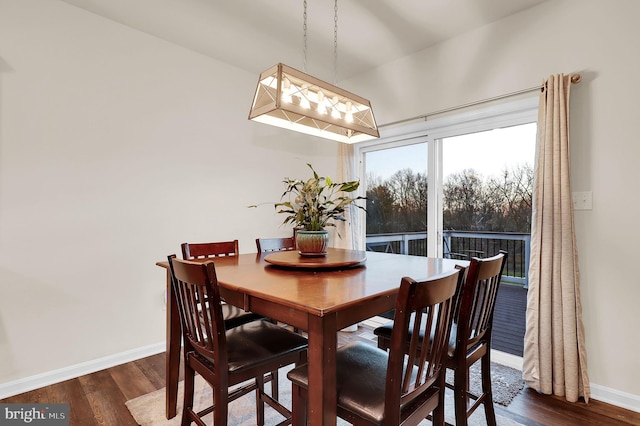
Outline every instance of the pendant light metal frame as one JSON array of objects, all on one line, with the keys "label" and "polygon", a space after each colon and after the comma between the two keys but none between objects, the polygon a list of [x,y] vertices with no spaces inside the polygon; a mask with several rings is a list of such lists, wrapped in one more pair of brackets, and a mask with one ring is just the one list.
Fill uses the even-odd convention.
[{"label": "pendant light metal frame", "polygon": [[255,94],[253,103],[248,119],[276,126],[345,143],[354,143],[380,137],[369,101],[361,97],[281,63],[278,63],[261,74]]},{"label": "pendant light metal frame", "polygon": [[[248,119],[271,125],[345,143],[356,143],[380,137],[370,102],[366,99],[282,63],[278,63],[261,73],[257,86]],[[337,0],[336,0],[335,13],[334,48],[334,59],[337,64]],[[305,2],[304,26],[305,30],[305,65],[306,63],[306,0]]]}]

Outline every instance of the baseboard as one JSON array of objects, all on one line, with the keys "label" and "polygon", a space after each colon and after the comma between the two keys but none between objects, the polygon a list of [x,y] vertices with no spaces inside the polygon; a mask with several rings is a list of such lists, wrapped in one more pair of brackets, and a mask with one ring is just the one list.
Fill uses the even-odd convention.
[{"label": "baseboard", "polygon": [[640,413],[640,396],[620,391],[607,387],[594,384],[590,384],[591,394],[591,398],[603,402]]},{"label": "baseboard", "polygon": [[522,357],[521,357],[507,353],[491,349],[491,361],[519,370],[523,370],[523,361]]},{"label": "baseboard", "polygon": [[119,353],[105,357],[51,371],[6,383],[0,384],[0,399],[2,399],[53,384],[78,377],[108,368],[160,353],[166,351],[166,342],[155,344]]}]

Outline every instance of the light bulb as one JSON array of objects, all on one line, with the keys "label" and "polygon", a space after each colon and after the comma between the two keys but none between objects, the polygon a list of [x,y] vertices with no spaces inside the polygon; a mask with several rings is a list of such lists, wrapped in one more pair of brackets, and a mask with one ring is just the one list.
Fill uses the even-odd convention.
[{"label": "light bulb", "polygon": [[349,101],[347,101],[346,106],[345,122],[346,121],[352,124],[353,120],[352,107],[352,103]]},{"label": "light bulb", "polygon": [[292,102],[291,93],[291,84],[289,80],[285,78],[283,80],[282,101],[286,103],[290,103]]},{"label": "light bulb", "polygon": [[322,91],[318,91],[317,98],[317,109],[318,113],[322,114],[326,114],[326,107],[324,104],[324,94]]},{"label": "light bulb", "polygon": [[332,100],[332,107],[331,105],[332,110],[331,114],[333,118],[341,118],[341,115],[337,107],[338,103],[338,99],[337,96],[334,96]]}]

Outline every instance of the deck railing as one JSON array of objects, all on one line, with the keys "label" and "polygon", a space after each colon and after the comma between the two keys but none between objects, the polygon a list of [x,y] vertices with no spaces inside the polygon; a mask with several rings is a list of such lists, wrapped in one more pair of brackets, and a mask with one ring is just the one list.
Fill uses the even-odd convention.
[{"label": "deck railing", "polygon": [[[443,232],[443,257],[462,259],[468,259],[474,256],[483,257],[494,255],[503,249],[509,253],[503,276],[503,281],[521,284],[526,288],[528,287],[528,277],[530,246],[530,234],[516,233],[454,231],[449,230]],[[423,232],[406,233],[372,234],[366,236],[366,247],[368,251],[379,251],[391,253],[425,256],[427,255],[427,234]]]}]

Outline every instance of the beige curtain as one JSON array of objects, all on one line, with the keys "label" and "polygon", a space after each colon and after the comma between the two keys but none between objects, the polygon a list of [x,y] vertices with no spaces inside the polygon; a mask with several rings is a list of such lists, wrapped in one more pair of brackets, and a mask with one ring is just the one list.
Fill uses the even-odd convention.
[{"label": "beige curtain", "polygon": [[[338,221],[335,228],[341,237],[335,236],[333,246],[337,248],[350,249],[358,249],[360,239],[359,236],[360,232],[359,217],[356,206],[351,205],[345,212],[346,221]],[[354,147],[352,144],[338,143],[338,155],[336,181],[341,182],[350,181],[358,179],[358,170]],[[340,330],[344,332],[355,332],[359,329],[357,323]]]},{"label": "beige curtain", "polygon": [[527,385],[545,394],[564,396],[569,402],[576,402],[581,395],[588,402],[590,393],[580,301],[578,261],[574,228],[569,155],[569,98],[571,78],[561,74],[548,77],[540,97],[537,144],[534,184],[528,298],[523,366],[523,376]]},{"label": "beige curtain", "polygon": [[[345,212],[346,222],[338,221],[336,224],[336,229],[341,238],[336,235],[334,241],[334,247],[348,249],[358,249],[360,239],[359,236],[360,232],[359,217],[356,206],[351,205]],[[336,181],[341,182],[356,180],[358,179],[358,173],[357,162],[355,156],[355,150],[353,144],[338,143],[338,155]]]}]

